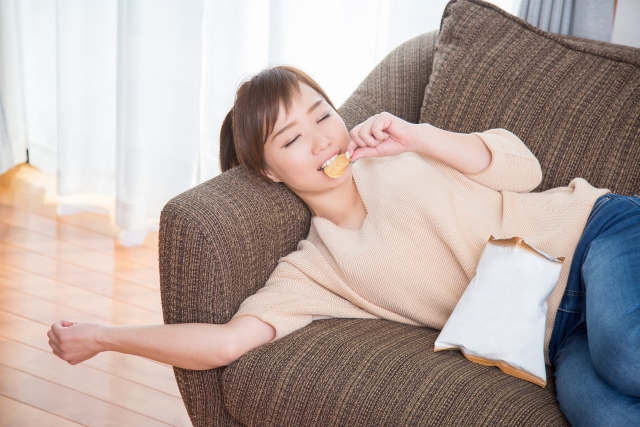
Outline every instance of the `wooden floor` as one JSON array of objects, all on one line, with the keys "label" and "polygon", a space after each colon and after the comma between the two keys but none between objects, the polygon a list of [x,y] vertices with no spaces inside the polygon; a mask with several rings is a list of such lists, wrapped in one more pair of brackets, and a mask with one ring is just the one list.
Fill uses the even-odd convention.
[{"label": "wooden floor", "polygon": [[136,356],[106,352],[73,367],[54,355],[49,347],[47,333],[51,324],[61,319],[77,321],[94,321],[112,324],[162,324],[157,254],[157,233],[150,233],[142,245],[120,244],[117,238],[121,230],[113,224],[108,215],[81,211],[61,216],[57,215],[59,199],[55,193],[55,177],[23,164],[0,176],[0,426],[191,426],[170,366]]}]

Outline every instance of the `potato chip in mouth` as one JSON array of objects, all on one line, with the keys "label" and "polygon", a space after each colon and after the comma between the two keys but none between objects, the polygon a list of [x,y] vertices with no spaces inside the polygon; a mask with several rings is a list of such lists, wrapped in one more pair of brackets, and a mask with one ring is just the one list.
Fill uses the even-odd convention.
[{"label": "potato chip in mouth", "polygon": [[328,176],[332,178],[336,178],[342,175],[344,171],[350,162],[345,154],[339,154],[335,159],[335,160],[324,168],[324,173]]}]

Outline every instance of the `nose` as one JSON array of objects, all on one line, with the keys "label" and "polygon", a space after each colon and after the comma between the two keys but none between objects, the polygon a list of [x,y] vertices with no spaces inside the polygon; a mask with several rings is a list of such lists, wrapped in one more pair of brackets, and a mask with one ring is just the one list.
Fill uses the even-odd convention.
[{"label": "nose", "polygon": [[319,153],[325,150],[329,147],[330,147],[332,142],[330,138],[320,134],[319,134],[314,138],[313,145],[313,151],[314,155]]}]

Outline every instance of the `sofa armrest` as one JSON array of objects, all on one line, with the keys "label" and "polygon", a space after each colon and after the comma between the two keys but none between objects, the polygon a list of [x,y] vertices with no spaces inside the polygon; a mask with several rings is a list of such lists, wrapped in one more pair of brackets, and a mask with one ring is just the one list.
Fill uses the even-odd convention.
[{"label": "sofa armrest", "polygon": [[373,115],[386,111],[411,123],[418,123],[427,84],[430,76],[438,35],[438,29],[415,37],[403,43],[392,51],[376,66],[338,110],[349,130]]},{"label": "sofa armrest", "polygon": [[[263,286],[280,258],[296,250],[297,243],[307,237],[311,215],[305,204],[283,184],[268,184],[255,173],[237,167],[173,198],[163,209],[160,220],[159,253],[160,278],[164,323],[226,323],[235,314],[243,300]],[[375,113],[386,111],[412,122],[417,123],[435,49],[436,31],[409,40],[386,56],[338,110],[349,130]],[[193,426],[241,426],[227,411],[223,403],[221,380],[224,368],[204,371],[194,371],[174,367],[175,376]]]},{"label": "sofa armrest", "polygon": [[[238,309],[242,301],[262,287],[275,267],[279,258],[294,251],[298,242],[306,237],[310,223],[310,213],[302,201],[282,184],[268,184],[254,173],[250,173],[237,167],[183,193],[168,202],[161,213],[159,240],[159,268],[164,323],[227,323]],[[194,426],[227,426],[240,425],[230,417],[223,404],[221,382],[222,368],[204,371],[194,371],[174,367],[175,376],[187,410]]]}]

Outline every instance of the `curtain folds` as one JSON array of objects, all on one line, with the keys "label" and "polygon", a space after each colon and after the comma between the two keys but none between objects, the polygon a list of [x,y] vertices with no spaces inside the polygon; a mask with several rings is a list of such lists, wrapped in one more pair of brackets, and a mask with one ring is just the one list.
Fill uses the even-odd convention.
[{"label": "curtain folds", "polygon": [[[219,131],[222,120],[232,105],[236,88],[242,81],[267,66],[282,64],[297,66],[318,80],[338,107],[388,52],[410,38],[437,28],[447,0],[326,0],[322,2],[279,0],[0,0],[0,173],[26,160],[27,148],[31,165],[57,175],[58,193],[63,196],[84,193],[100,194],[113,199],[116,223],[133,236],[144,236],[145,230],[155,229],[162,206],[172,197],[218,174]],[[501,0],[494,3],[507,3],[513,0]]]},{"label": "curtain folds", "polygon": [[21,60],[19,47],[20,43],[18,30],[19,24],[16,20],[18,4],[13,0],[1,0],[0,5],[0,173],[3,173],[14,166],[27,160],[27,142],[24,115],[24,101],[20,65]]},{"label": "curtain folds", "polygon": [[533,25],[545,31],[603,41],[610,42],[613,27],[614,5],[614,0],[521,0],[518,16]]}]

